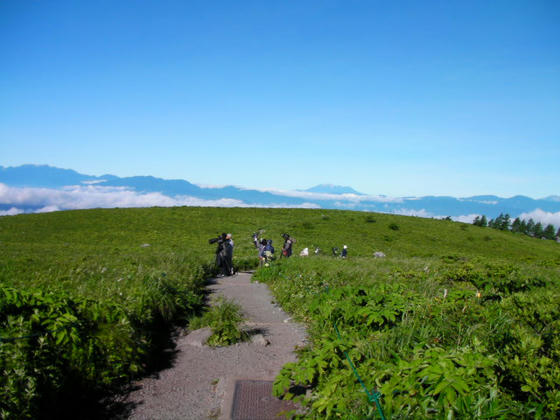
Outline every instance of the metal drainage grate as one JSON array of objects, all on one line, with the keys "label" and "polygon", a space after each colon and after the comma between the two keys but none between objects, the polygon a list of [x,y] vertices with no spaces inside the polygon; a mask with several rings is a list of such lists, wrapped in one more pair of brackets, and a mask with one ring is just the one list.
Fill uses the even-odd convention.
[{"label": "metal drainage grate", "polygon": [[293,402],[281,400],[272,396],[272,381],[254,380],[240,380],[235,383],[232,412],[232,420],[277,420],[283,418],[279,413],[296,409],[297,407]]}]

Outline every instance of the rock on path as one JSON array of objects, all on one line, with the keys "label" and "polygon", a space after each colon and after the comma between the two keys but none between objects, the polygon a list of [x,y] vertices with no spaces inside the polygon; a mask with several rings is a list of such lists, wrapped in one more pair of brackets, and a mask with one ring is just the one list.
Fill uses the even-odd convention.
[{"label": "rock on path", "polygon": [[266,284],[251,283],[251,274],[241,273],[236,276],[214,279],[208,287],[211,292],[232,299],[242,307],[247,321],[247,326],[255,333],[262,334],[269,344],[264,346],[262,341],[242,343],[228,347],[212,348],[197,343],[197,339],[187,336],[178,337],[176,344],[176,357],[172,367],[158,372],[158,376],[145,378],[135,384],[136,390],[129,394],[127,402],[134,406],[129,418],[134,419],[231,419],[231,407],[233,400],[233,393],[236,380],[273,380],[284,364],[295,361],[294,347],[305,344],[306,336],[304,327],[286,320],[290,317],[272,302],[272,297]]}]

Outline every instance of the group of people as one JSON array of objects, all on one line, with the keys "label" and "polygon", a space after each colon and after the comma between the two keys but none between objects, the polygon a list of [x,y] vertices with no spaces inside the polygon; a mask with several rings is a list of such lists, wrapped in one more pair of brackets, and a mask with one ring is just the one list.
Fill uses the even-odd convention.
[{"label": "group of people", "polygon": [[[347,256],[347,245],[344,245],[340,255],[341,258],[345,259]],[[309,248],[305,248],[300,252],[299,256],[305,257],[309,256]],[[338,257],[339,255],[339,251],[338,247],[333,247],[332,250],[332,255],[336,257]],[[315,248],[314,254],[317,255],[321,254],[321,249],[319,248]]]},{"label": "group of people", "polygon": [[[344,245],[342,250],[340,254],[341,258],[346,258],[347,256],[347,245]],[[339,249],[337,247],[333,247],[332,250],[333,256],[337,256],[339,255],[338,253]]]},{"label": "group of people", "polygon": [[[258,251],[260,265],[268,267],[270,263],[274,258],[275,250],[273,246],[273,240],[264,238],[259,238],[259,233],[253,233],[253,242]],[[292,254],[292,247],[296,240],[286,233],[282,235],[284,242],[280,258],[284,257],[289,258]]]},{"label": "group of people", "polygon": [[[234,244],[231,233],[222,233],[221,235],[208,241],[212,244],[217,242],[216,257],[216,265],[220,272],[219,276],[230,276],[234,274],[233,259],[233,252]],[[275,256],[275,251],[272,239],[259,238],[260,231],[253,234],[253,241],[254,245],[258,250],[258,254],[260,265],[268,267]],[[282,236],[284,242],[280,258],[284,257],[289,258],[292,254],[292,250],[293,244],[297,241],[285,232]],[[340,255],[343,259],[347,257],[347,247],[345,244]],[[303,256],[309,256],[308,248],[305,248],[300,255]],[[338,256],[338,248],[334,247],[332,250],[333,256]],[[320,252],[318,247],[314,252],[317,256]]]},{"label": "group of people", "polygon": [[257,242],[256,246],[258,250],[258,254],[260,266],[264,266],[268,267],[270,263],[274,257],[275,250],[272,244],[272,240],[264,238]]}]

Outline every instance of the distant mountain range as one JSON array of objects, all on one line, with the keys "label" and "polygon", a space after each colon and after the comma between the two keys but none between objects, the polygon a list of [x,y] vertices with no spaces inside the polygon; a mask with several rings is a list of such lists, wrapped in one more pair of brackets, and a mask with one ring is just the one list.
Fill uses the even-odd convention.
[{"label": "distant mountain range", "polygon": [[334,194],[345,194],[366,195],[359,192],[350,187],[345,186],[341,186],[329,184],[321,184],[302,191],[319,193]]},{"label": "distant mountain range", "polygon": [[475,215],[485,215],[489,218],[495,218],[501,213],[507,213],[511,216],[543,214],[552,218],[549,222],[560,226],[560,196],[554,196],[538,199],[521,196],[506,198],[490,195],[457,198],[448,196],[394,197],[367,195],[359,192],[350,187],[324,184],[300,191],[259,190],[228,186],[216,188],[199,186],[184,180],[167,180],[150,176],[120,177],[112,175],[94,176],[82,174],[70,169],[62,169],[45,165],[24,165],[16,167],[0,167],[0,215],[83,208],[114,207],[178,206],[182,205],[260,207],[288,207],[345,209],[391,213],[427,217],[451,217],[456,220],[471,221]]}]

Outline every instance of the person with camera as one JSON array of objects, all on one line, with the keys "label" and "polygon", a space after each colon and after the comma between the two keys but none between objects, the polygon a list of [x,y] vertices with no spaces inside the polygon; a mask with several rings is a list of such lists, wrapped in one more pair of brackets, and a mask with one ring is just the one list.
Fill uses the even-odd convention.
[{"label": "person with camera", "polygon": [[281,236],[285,239],[284,244],[282,249],[282,253],[280,257],[281,259],[284,255],[284,257],[289,258],[292,254],[292,246],[296,241],[286,233],[285,233]]},{"label": "person with camera", "polygon": [[233,254],[234,244],[231,233],[226,234],[225,251],[225,266],[227,271],[227,275],[233,275],[234,273],[233,260]]},{"label": "person with camera", "polygon": [[233,241],[231,239],[231,233],[229,239],[226,237],[229,236],[225,233],[223,233],[216,238],[209,239],[209,243],[212,244],[217,243],[216,254],[216,266],[221,272],[218,276],[228,276],[232,274]]},{"label": "person with camera", "polygon": [[259,266],[262,268],[265,262],[265,251],[267,243],[267,239],[263,238],[258,242],[257,250],[258,248]]}]

